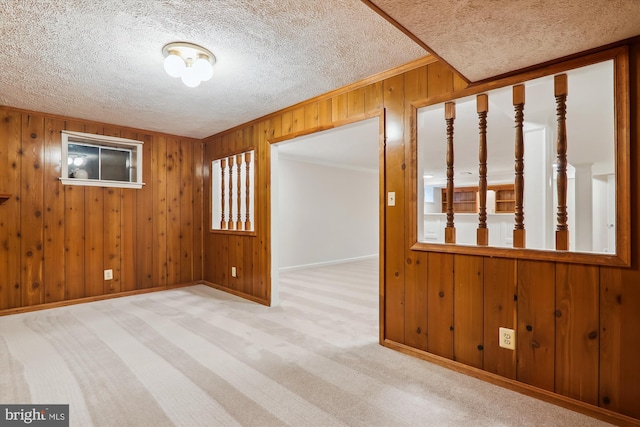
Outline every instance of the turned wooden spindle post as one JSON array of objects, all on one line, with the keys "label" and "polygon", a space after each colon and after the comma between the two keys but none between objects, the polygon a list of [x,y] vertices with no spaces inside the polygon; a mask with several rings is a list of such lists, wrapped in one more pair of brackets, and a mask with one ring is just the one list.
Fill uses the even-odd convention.
[{"label": "turned wooden spindle post", "polygon": [[250,189],[251,183],[250,176],[250,172],[251,152],[247,152],[244,154],[245,158],[246,191],[245,195],[246,200],[245,205],[246,210],[245,211],[245,225],[244,230],[251,230],[250,209]]},{"label": "turned wooden spindle post", "polygon": [[517,85],[513,87],[513,102],[515,114],[515,182],[514,188],[515,192],[515,224],[513,234],[513,248],[522,248],[526,247],[526,231],[524,225],[524,208],[523,204],[524,192],[524,144],[523,127],[524,117],[525,89],[525,85]]},{"label": "turned wooden spindle post", "polygon": [[220,228],[223,230],[227,229],[226,215],[225,210],[225,179],[226,159],[220,159],[221,175],[221,219]]},{"label": "turned wooden spindle post", "polygon": [[568,215],[566,202],[567,196],[567,146],[566,123],[566,101],[568,93],[568,81],[566,73],[554,76],[554,92],[556,103],[557,129],[557,140],[556,144],[557,158],[556,166],[557,170],[557,192],[558,198],[557,215],[556,238],[556,250],[569,250],[569,234],[567,222]]},{"label": "turned wooden spindle post", "polygon": [[478,151],[479,155],[479,223],[477,231],[477,245],[482,246],[488,246],[487,211],[486,205],[487,193],[487,143],[486,136],[487,128],[488,98],[488,94],[481,94],[477,96],[477,110],[479,121],[479,147]]},{"label": "turned wooden spindle post", "polygon": [[454,225],[454,211],[453,207],[454,189],[454,153],[453,138],[454,128],[453,124],[455,119],[455,102],[447,102],[445,105],[445,118],[447,126],[447,150],[446,154],[447,170],[447,182],[446,195],[447,199],[446,210],[447,222],[445,230],[445,243],[456,243],[456,231]]},{"label": "turned wooden spindle post", "polygon": [[241,217],[242,198],[241,197],[242,188],[241,183],[241,168],[243,157],[242,153],[237,155],[236,154],[237,176],[237,205],[236,228],[238,230],[243,230],[243,223]]},{"label": "turned wooden spindle post", "polygon": [[233,177],[234,161],[234,157],[230,156],[228,159],[229,167],[229,213],[228,230],[235,230],[235,224],[233,220]]}]

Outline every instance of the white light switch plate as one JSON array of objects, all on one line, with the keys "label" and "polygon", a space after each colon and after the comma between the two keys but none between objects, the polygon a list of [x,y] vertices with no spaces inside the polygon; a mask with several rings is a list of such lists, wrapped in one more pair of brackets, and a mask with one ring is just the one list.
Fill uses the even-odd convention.
[{"label": "white light switch plate", "polygon": [[388,192],[388,206],[395,206],[396,203],[395,192]]}]

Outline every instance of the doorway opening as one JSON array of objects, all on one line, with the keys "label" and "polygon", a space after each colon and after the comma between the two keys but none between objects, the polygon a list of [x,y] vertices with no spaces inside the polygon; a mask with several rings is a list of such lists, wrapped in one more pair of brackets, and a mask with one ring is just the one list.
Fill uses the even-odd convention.
[{"label": "doorway opening", "polygon": [[[380,115],[330,129],[271,144],[271,306],[281,304],[281,275],[288,280],[306,272],[316,274],[316,278],[310,278],[297,296],[306,301],[313,300],[323,304],[341,305],[338,309],[357,310],[356,303],[365,300],[374,305],[375,317],[379,318],[380,253],[382,248],[381,237],[382,222],[381,205],[383,186],[382,178],[384,150]],[[334,288],[318,281],[318,276],[334,275],[333,281],[353,282],[358,288],[358,271],[370,282],[372,277],[374,282],[368,295],[358,296],[358,289],[349,290],[344,286]]]}]

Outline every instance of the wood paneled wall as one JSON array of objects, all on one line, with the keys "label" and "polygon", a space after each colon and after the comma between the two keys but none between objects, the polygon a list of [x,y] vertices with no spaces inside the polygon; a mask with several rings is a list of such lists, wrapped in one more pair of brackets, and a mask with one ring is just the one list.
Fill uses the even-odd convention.
[{"label": "wood paneled wall", "polygon": [[[85,298],[97,298],[148,289],[191,283],[202,278],[202,143],[197,140],[104,125],[8,108],[0,106],[0,193],[11,194],[9,200],[0,206],[0,311],[5,313],[49,303],[58,304]],[[61,143],[60,130],[64,129],[143,140],[143,180],[146,184],[141,190],[61,185],[60,181]],[[113,280],[104,281],[104,269],[113,269]]]},{"label": "wood paneled wall", "polygon": [[[466,84],[441,63],[433,62],[401,73],[367,81],[314,99],[205,140],[205,205],[210,205],[208,166],[213,159],[251,148],[258,150],[257,234],[253,237],[211,232],[205,219],[204,255],[205,263],[204,279],[214,285],[267,304],[270,299],[270,183],[269,140],[306,133],[381,109],[385,112],[384,192],[396,192],[396,207],[384,207],[384,241],[381,286],[383,330],[382,344],[460,369],[467,366],[472,374],[493,381],[527,392],[621,423],[640,418],[640,267],[640,200],[637,195],[640,191],[640,133],[640,42],[630,45],[631,117],[631,194],[632,266],[628,268],[603,267],[547,261],[414,251],[410,237],[417,215],[411,207],[416,190],[409,169],[411,162],[410,102],[463,89]],[[518,347],[513,351],[498,347],[498,330],[500,326],[516,329]],[[240,268],[239,278],[229,278],[230,266]]]}]

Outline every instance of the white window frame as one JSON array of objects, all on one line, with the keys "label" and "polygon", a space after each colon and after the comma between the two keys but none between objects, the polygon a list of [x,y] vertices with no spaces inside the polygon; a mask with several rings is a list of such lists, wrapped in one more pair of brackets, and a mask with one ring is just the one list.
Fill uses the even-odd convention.
[{"label": "white window frame", "polygon": [[[144,184],[142,181],[143,153],[143,142],[141,141],[110,136],[101,135],[70,131],[61,131],[62,148],[61,153],[61,174],[60,181],[65,185],[73,185],[105,187],[126,188],[141,189]],[[88,145],[101,148],[125,150],[131,152],[131,162],[132,166],[135,170],[135,174],[131,174],[129,182],[125,181],[104,180],[98,179],[69,178],[68,159],[68,144],[73,144]]]}]

